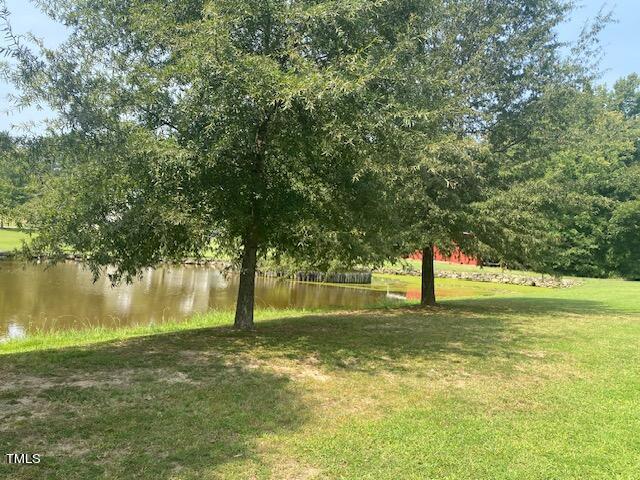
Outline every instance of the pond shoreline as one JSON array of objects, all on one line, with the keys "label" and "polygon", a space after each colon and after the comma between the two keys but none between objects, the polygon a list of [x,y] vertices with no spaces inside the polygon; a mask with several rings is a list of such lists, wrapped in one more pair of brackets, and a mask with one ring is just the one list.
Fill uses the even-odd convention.
[{"label": "pond shoreline", "polygon": [[[84,264],[71,260],[64,260],[52,266],[35,262],[5,261],[0,264],[0,337],[17,337],[40,331],[53,330],[70,330],[86,326],[115,327],[138,324],[159,324],[174,319],[182,321],[194,314],[203,314],[211,310],[234,310],[237,301],[238,275],[230,269],[219,268],[231,266],[226,262],[208,262],[207,266],[175,264],[146,269],[130,283],[123,282],[113,285],[106,274],[96,279]],[[293,281],[289,279],[261,276],[256,278],[256,308],[299,309],[335,308],[358,309],[387,301],[386,292],[369,288],[351,288],[347,285]]]},{"label": "pond shoreline", "polygon": [[[435,277],[488,283],[495,283],[547,288],[570,288],[581,285],[583,282],[575,279],[561,278],[550,276],[545,277],[543,276],[538,277],[527,275],[522,275],[507,273],[473,272],[460,272],[441,270],[435,272]],[[391,268],[376,270],[377,273],[381,273],[395,275],[404,275],[417,277],[421,276],[421,272],[417,270],[399,270]]]},{"label": "pond shoreline", "polygon": [[[277,278],[293,280],[302,282],[340,284],[365,285],[371,285],[373,269],[329,272],[297,270],[278,270],[271,268],[262,269],[258,267],[255,275],[266,278]],[[238,272],[239,267],[236,263],[226,260],[211,258],[187,258],[180,262],[161,262],[158,266],[166,266],[179,265],[207,267],[225,273]],[[84,263],[85,259],[80,255],[69,254],[58,262],[69,262]],[[19,260],[18,256],[10,252],[0,252],[0,261],[7,260]],[[28,261],[35,262],[46,261],[48,257],[33,257]]]},{"label": "pond shoreline", "polygon": [[[280,278],[303,282],[320,283],[365,285],[371,284],[373,273],[414,276],[421,276],[421,271],[414,269],[382,268],[367,270],[356,270],[345,272],[326,272],[295,270],[274,270],[273,268],[263,269],[258,268],[256,274],[261,277],[268,278]],[[546,288],[570,288],[582,285],[582,281],[571,278],[560,278],[552,276],[536,276],[505,273],[473,272],[461,272],[440,270],[435,273],[436,278],[445,278],[478,282],[528,286]],[[236,263],[226,260],[207,258],[200,259],[189,258],[179,262],[161,262],[159,266],[183,265],[207,267],[225,273],[237,272],[239,267]],[[69,254],[62,261],[84,263],[84,257]],[[16,255],[11,252],[0,252],[0,261],[11,260],[16,260]],[[47,258],[35,257],[30,260],[36,262]]]},{"label": "pond shoreline", "polygon": [[[158,324],[138,324],[116,327],[99,326],[64,330],[42,331],[34,332],[22,337],[0,339],[0,356],[21,352],[93,345],[109,341],[124,341],[149,336],[215,328],[227,329],[231,330],[233,326],[233,311],[223,310],[213,310],[203,313],[197,313],[185,319],[180,320],[174,319]],[[256,310],[256,321],[259,323],[279,318],[301,317],[309,315],[326,314],[341,310],[328,308],[320,309],[301,309],[297,308],[283,309],[266,308]]]}]

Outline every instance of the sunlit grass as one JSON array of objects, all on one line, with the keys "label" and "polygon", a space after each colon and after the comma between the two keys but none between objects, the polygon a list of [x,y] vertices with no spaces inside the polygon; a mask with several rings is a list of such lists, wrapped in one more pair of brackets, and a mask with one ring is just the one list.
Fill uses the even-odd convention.
[{"label": "sunlit grass", "polygon": [[31,235],[18,229],[0,229],[0,252],[10,252],[20,248],[24,241],[28,241]]},{"label": "sunlit grass", "polygon": [[[0,343],[0,355],[10,353],[63,348],[70,346],[91,345],[111,341],[119,341],[138,337],[215,327],[230,327],[233,323],[234,315],[232,311],[212,311],[205,314],[196,315],[186,320],[171,320],[157,324],[116,327],[94,327],[90,325],[72,329],[57,330],[46,324],[40,329],[34,327],[25,338],[15,338]],[[293,309],[284,310],[280,309],[264,309],[256,311],[256,322],[260,323],[268,320],[308,315],[318,312],[313,310]]]},{"label": "sunlit grass", "polygon": [[[540,273],[522,270],[497,267],[495,266],[481,266],[461,264],[439,261],[434,262],[436,272],[440,271],[457,272],[485,273],[500,274],[534,277],[546,276]],[[401,268],[404,264],[418,273],[421,269],[421,261],[412,259],[402,259],[397,262],[398,263],[386,265],[389,267]]]}]

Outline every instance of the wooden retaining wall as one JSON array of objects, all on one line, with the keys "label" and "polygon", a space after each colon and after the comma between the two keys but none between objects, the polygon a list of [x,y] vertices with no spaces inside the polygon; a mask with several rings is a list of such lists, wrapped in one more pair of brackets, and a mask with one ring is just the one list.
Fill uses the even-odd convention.
[{"label": "wooden retaining wall", "polygon": [[281,271],[261,271],[259,274],[266,277],[289,278],[299,281],[321,283],[354,284],[371,284],[372,280],[372,271],[335,273],[315,272],[299,272],[293,273]]}]

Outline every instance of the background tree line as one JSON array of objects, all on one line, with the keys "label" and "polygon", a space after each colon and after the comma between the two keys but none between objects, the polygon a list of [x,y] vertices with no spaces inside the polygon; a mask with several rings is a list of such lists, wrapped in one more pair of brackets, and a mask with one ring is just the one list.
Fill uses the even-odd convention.
[{"label": "background tree line", "polygon": [[[630,278],[640,278],[640,250],[638,246],[638,201],[640,193],[639,141],[640,137],[638,110],[640,103],[640,79],[634,74],[618,81],[611,90],[590,83],[577,90],[569,91],[566,99],[550,107],[548,117],[536,127],[529,142],[510,149],[505,156],[518,158],[519,168],[506,168],[503,176],[515,187],[504,194],[498,194],[483,206],[484,213],[494,221],[484,224],[505,230],[503,238],[512,240],[506,248],[515,249],[524,246],[531,250],[516,258],[517,264],[538,271],[559,274],[599,277],[618,275]],[[532,244],[520,241],[528,236],[520,231],[524,226],[541,241]],[[485,244],[485,253],[489,258],[510,261]]]}]

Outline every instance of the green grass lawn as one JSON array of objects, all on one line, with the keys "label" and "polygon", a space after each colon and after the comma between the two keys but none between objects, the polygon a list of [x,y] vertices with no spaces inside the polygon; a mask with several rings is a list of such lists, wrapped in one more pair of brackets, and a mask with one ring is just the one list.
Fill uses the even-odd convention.
[{"label": "green grass lawn", "polygon": [[[473,296],[477,296],[510,295],[515,294],[520,295],[533,294],[539,292],[539,288],[525,286],[486,282],[479,282],[460,279],[436,278],[436,294],[439,299],[450,298],[459,298]],[[374,274],[371,285],[367,287],[376,290],[406,291],[412,293],[415,300],[419,300],[421,289],[421,277],[417,276],[386,274]]]},{"label": "green grass lawn", "polygon": [[15,229],[0,229],[0,252],[8,252],[12,251],[21,247],[23,240],[27,240],[29,238],[29,234],[19,230]]},{"label": "green grass lawn", "polygon": [[377,479],[634,479],[640,477],[640,283],[611,280],[587,280],[582,286],[561,290],[521,287],[496,295],[443,300],[440,307],[425,309],[411,306],[354,312],[262,312],[256,333],[242,334],[227,328],[231,314],[213,313],[186,324],[115,332],[99,331],[34,338],[0,345],[0,452],[42,453],[42,463],[36,466],[0,465],[0,478],[33,479],[143,478],[154,479],[274,478],[279,479]]},{"label": "green grass lawn", "polygon": [[[476,272],[506,274],[529,276],[541,276],[542,274],[529,271],[516,270],[510,269],[504,269],[499,267],[485,266],[481,267],[473,265],[468,265],[439,261],[435,261],[434,264],[436,272],[441,271],[464,272]],[[405,264],[411,267],[415,270],[420,271],[421,269],[421,261],[412,259],[402,259],[394,264],[389,263],[385,265],[388,267],[400,267]]]}]

